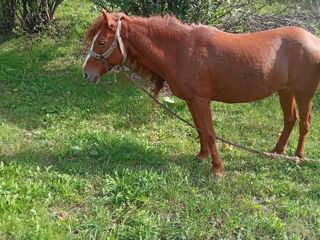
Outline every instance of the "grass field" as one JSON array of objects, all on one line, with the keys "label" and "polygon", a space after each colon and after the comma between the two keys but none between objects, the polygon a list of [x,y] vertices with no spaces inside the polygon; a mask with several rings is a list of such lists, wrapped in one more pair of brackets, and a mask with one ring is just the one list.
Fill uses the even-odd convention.
[{"label": "grass field", "polygon": [[[55,24],[49,32],[37,35],[14,38],[0,38],[0,239],[320,239],[320,164],[306,163],[296,166],[285,160],[276,160],[260,157],[238,149],[230,149],[223,144],[217,144],[224,163],[224,178],[218,181],[209,174],[210,160],[200,163],[193,159],[199,148],[196,132],[154,105],[148,98],[134,86],[114,82],[112,76],[106,76],[98,86],[87,85],[82,76],[81,67],[87,50],[82,42],[85,31],[98,13],[88,2],[66,0],[57,12]],[[265,151],[270,150],[275,144],[282,127],[282,117],[277,94],[256,103],[231,105],[212,102],[214,124],[217,135],[232,141]],[[306,144],[306,157],[320,159],[320,94],[316,95],[312,112],[313,120]],[[167,105],[175,112],[191,121],[191,117],[184,102],[175,98],[175,103]],[[289,141],[288,154],[293,156],[297,144],[298,130],[297,126]]]}]

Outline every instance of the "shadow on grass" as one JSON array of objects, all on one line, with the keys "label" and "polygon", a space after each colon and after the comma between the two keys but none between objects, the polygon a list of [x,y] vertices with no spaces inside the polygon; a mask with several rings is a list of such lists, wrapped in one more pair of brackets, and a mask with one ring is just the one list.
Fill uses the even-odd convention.
[{"label": "shadow on grass", "polygon": [[[26,51],[18,53],[12,50],[1,54],[0,60],[6,63],[0,74],[0,83],[5,91],[0,91],[0,116],[0,120],[7,121],[15,125],[21,129],[29,131],[52,128],[58,122],[76,116],[80,121],[98,118],[102,113],[114,115],[119,121],[113,122],[113,128],[126,130],[127,120],[137,125],[148,125],[152,119],[152,102],[136,88],[131,85],[125,86],[113,82],[112,75],[104,77],[99,86],[90,85],[85,82],[82,76],[80,63],[62,65],[54,70],[50,70],[50,64],[57,58],[56,45],[52,44],[43,44],[41,48],[31,49],[32,54]],[[211,165],[209,160],[200,164],[194,160],[194,156],[189,154],[178,154],[174,157],[158,148],[147,149],[136,140],[126,140],[117,135],[111,135],[112,141],[106,139],[106,142],[97,141],[98,151],[90,153],[90,149],[71,154],[67,149],[53,155],[49,150],[37,149],[29,149],[6,157],[6,159],[22,164],[27,164],[24,160],[28,159],[27,163],[45,167],[53,165],[55,169],[65,172],[71,171],[77,174],[94,173],[98,171],[110,171],[117,167],[139,169],[154,169],[158,171],[166,171],[172,163],[184,169],[193,176],[208,175]],[[257,157],[253,155],[242,161],[235,160],[236,164],[232,164],[232,159],[238,156],[223,154],[222,158],[226,165],[226,171],[250,171],[259,172],[287,168],[286,163],[282,160],[272,166],[274,159],[266,163],[266,159]],[[14,94],[12,89],[19,89]]]},{"label": "shadow on grass", "polygon": [[1,102],[0,114],[2,114],[6,121],[12,122],[22,128],[32,130],[40,127],[45,128],[51,125],[48,123],[47,114],[58,115],[65,112],[76,111],[85,119],[90,119],[96,114],[103,112],[116,114],[137,113],[136,121],[148,122],[150,119],[150,114],[146,114],[150,109],[143,110],[145,97],[136,88],[131,85],[126,87],[121,84],[114,83],[111,79],[112,75],[105,76],[99,86],[94,86],[86,83],[82,75],[81,70],[80,63],[67,65],[59,68],[58,70],[48,70],[51,61],[55,59],[52,47],[50,44],[47,51],[39,49],[33,50],[34,56],[27,54],[16,54],[14,50],[3,54],[0,60],[6,63],[2,69],[0,85],[3,91],[0,92]]},{"label": "shadow on grass", "polygon": [[[44,44],[42,48],[30,49],[33,54],[23,51],[18,54],[14,51],[3,52],[0,61],[7,62],[1,74],[0,82],[4,91],[0,92],[1,103],[0,114],[0,121],[7,122],[19,128],[24,133],[34,134],[38,130],[44,130],[56,127],[61,122],[68,122],[68,118],[77,118],[79,122],[87,120],[95,120],[102,115],[112,115],[119,121],[113,121],[113,128],[119,130],[128,128],[127,121],[133,122],[137,126],[150,124],[152,117],[153,103],[133,85],[125,85],[113,82],[112,75],[105,76],[98,87],[86,83],[82,76],[80,63],[65,65],[50,71],[50,63],[56,59],[55,44]],[[158,171],[165,171],[171,162],[171,156],[156,148],[147,149],[137,141],[133,139],[129,140],[114,134],[106,142],[96,141],[97,152],[91,152],[89,148],[76,152],[72,152],[68,143],[58,145],[65,149],[52,153],[49,146],[36,143],[12,153],[8,153],[5,157],[6,161],[27,165],[45,167],[53,165],[54,169],[64,172],[73,172],[77,174],[94,173],[98,171],[111,171],[116,167],[142,169],[148,169],[152,168]],[[182,156],[183,159],[193,160],[193,156]],[[108,125],[107,120],[102,120],[102,125]],[[77,124],[77,121],[71,120],[72,124]]]},{"label": "shadow on grass", "polygon": [[118,135],[114,133],[101,140],[95,139],[86,146],[71,146],[69,143],[65,144],[60,144],[61,148],[53,150],[45,144],[38,146],[29,145],[23,146],[21,150],[12,153],[8,152],[3,156],[3,160],[6,165],[12,163],[22,165],[26,168],[33,168],[37,166],[43,169],[50,167],[51,170],[73,175],[79,175],[112,174],[114,170],[130,169],[136,171],[153,171],[160,174],[168,172],[170,168],[179,168],[182,173],[194,179],[198,179],[202,176],[210,176],[211,163],[208,161],[198,162],[192,154],[181,153],[164,151],[164,148],[154,146],[154,147],[147,146],[135,139]]}]

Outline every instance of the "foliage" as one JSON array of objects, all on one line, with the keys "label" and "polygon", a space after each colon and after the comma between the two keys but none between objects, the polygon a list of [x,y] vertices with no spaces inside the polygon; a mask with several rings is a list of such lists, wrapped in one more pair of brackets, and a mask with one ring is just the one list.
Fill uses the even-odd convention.
[{"label": "foliage", "polygon": [[193,0],[189,1],[181,0],[131,0],[127,1],[111,0],[91,0],[98,6],[106,9],[109,11],[115,11],[119,10],[129,14],[144,16],[149,16],[155,14],[164,15],[168,13],[176,15],[176,17],[185,22],[190,23],[201,23],[211,25],[224,23],[222,22],[233,20],[233,24],[237,23],[238,24],[246,18],[256,13],[265,6],[274,2],[274,0],[259,0],[261,1],[249,0],[227,1],[219,0],[215,1],[211,0]]},{"label": "foliage", "polygon": [[301,27],[314,34],[319,35],[320,33],[320,16],[319,12],[310,12],[307,14],[304,12],[295,11],[295,12],[284,14],[286,15],[268,16],[260,16],[258,15],[253,17],[245,23],[246,30],[252,32],[260,31],[275,28],[287,26],[296,26]]},{"label": "foliage", "polygon": [[19,19],[23,29],[28,32],[31,33],[37,32],[43,28],[43,26],[50,24],[52,22],[54,14],[57,9],[57,7],[61,4],[63,0],[19,0],[18,5],[17,15]]},{"label": "foliage", "polygon": [[14,23],[15,18],[15,14],[18,0],[0,0],[0,34],[6,34],[10,33],[14,26],[15,22]]},{"label": "foliage", "polygon": [[5,34],[9,33],[13,29],[15,22],[15,18],[17,18],[23,30],[29,33],[33,33],[38,32],[46,26],[52,22],[53,18],[58,6],[64,1],[62,0],[0,0],[1,13],[0,18],[0,33]]},{"label": "foliage", "polygon": [[[203,0],[195,1],[175,0],[171,1],[167,0],[131,0],[127,1],[111,0],[92,0],[98,7],[106,9],[111,12],[116,11],[123,11],[128,14],[144,16],[149,16],[155,14],[164,15],[168,13],[176,15],[181,20],[188,23],[200,23],[208,25],[214,25],[225,31],[232,32],[236,32],[257,31],[281,26],[292,25],[296,25],[304,27],[310,31],[316,32],[319,24],[319,13],[320,5],[318,0],[306,0],[302,1],[294,0],[283,0],[279,1],[271,0],[234,0],[226,1],[220,0],[214,1]],[[316,27],[311,26],[316,24]]]},{"label": "foliage", "polygon": [[109,1],[99,0],[93,0],[97,5],[109,11],[114,11],[115,9],[119,9],[129,14],[133,14],[141,16],[149,16],[154,14],[158,14],[163,15],[167,13],[172,13],[181,18],[183,18],[191,4],[196,1],[189,1],[191,2],[186,1],[176,0],[149,0],[145,1],[141,0],[131,0],[125,1],[113,0]]},{"label": "foliage", "polygon": [[319,0],[283,0],[279,0],[278,2],[286,5],[290,7],[294,7],[298,10],[304,10],[315,11],[319,11],[320,7],[320,3]]},{"label": "foliage", "polygon": [[[128,14],[132,14],[142,16],[148,16],[156,14],[163,15],[170,13],[176,15],[180,20],[188,21],[188,12],[191,7],[195,7],[200,6],[203,1],[197,1],[191,0],[193,1],[169,0],[149,0],[145,1],[141,0],[133,0],[125,1],[113,0],[109,1],[103,0],[93,0],[94,3],[101,7],[106,9],[108,11],[113,11],[117,9],[124,12]],[[216,4],[221,4],[222,1],[218,0]]]}]

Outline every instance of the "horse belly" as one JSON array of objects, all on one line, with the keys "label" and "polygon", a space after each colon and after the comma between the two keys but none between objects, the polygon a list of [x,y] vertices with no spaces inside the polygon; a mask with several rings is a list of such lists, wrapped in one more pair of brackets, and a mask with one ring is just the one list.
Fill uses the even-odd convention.
[{"label": "horse belly", "polygon": [[220,81],[213,90],[212,95],[212,100],[224,102],[229,103],[239,103],[250,102],[260,100],[267,97],[280,89],[285,88],[287,83],[285,77],[281,74],[270,74],[269,78],[262,74],[254,77],[248,76],[243,78],[239,77],[230,78],[226,78]]},{"label": "horse belly", "polygon": [[258,92],[257,93],[255,89],[246,89],[241,92],[241,89],[228,91],[226,88],[226,91],[220,91],[213,96],[212,100],[228,103],[242,103],[256,101],[267,97],[273,93],[273,91],[269,90],[260,91]]}]

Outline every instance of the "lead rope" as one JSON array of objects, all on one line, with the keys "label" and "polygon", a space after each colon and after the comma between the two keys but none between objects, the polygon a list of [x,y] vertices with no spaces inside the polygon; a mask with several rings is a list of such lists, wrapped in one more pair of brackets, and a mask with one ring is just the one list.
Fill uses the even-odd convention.
[{"label": "lead rope", "polygon": [[[116,80],[116,74],[123,70],[131,81],[139,88],[150,97],[153,101],[159,105],[169,113],[177,118],[181,121],[185,123],[189,126],[197,130],[197,131],[201,131],[200,129],[186,120],[179,116],[171,110],[164,104],[162,103],[151,94],[150,95],[149,91],[144,88],[138,80],[141,80],[141,77],[134,72],[131,71],[129,67],[124,64],[116,66],[114,68],[113,66],[115,82]],[[284,155],[273,153],[259,151],[239,144],[233,143],[221,137],[217,136],[216,135],[216,139],[226,144],[231,145],[237,148],[245,150],[252,153],[264,156],[270,158],[279,158],[289,160],[293,162],[293,163],[297,165],[304,161],[307,162],[319,162],[320,164],[320,160],[304,158],[302,160],[301,158]]]}]

